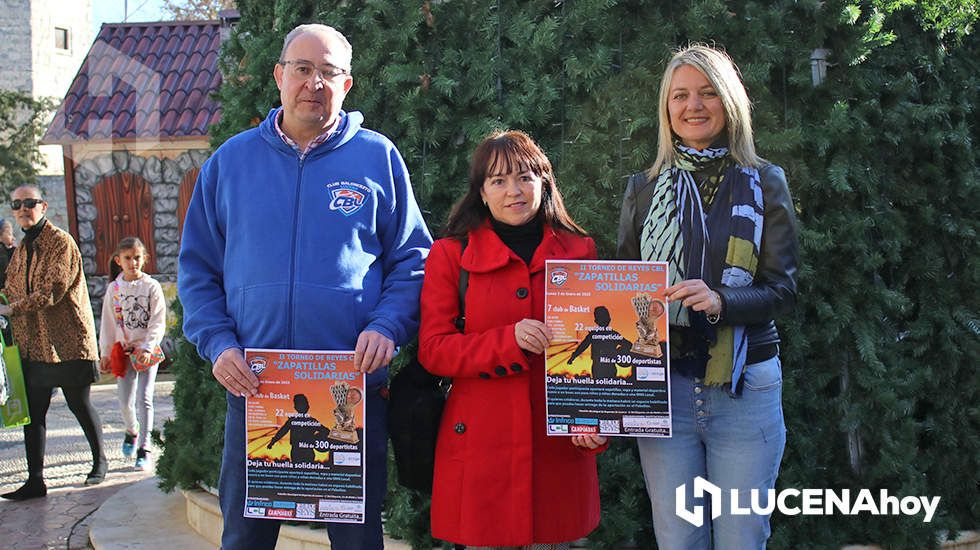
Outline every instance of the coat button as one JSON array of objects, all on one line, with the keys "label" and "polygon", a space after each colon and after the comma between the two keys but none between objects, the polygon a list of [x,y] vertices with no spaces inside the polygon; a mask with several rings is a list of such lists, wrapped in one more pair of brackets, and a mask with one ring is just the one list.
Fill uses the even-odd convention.
[{"label": "coat button", "polygon": [[511,370],[516,373],[522,371],[523,369],[522,365],[518,363],[513,363],[511,366]]},{"label": "coat button", "polygon": [[491,378],[490,374],[485,372],[482,372],[478,374],[481,379],[489,379]]},{"label": "coat button", "polygon": [[519,287],[516,292],[516,296],[520,299],[525,299],[528,295],[528,289],[525,287]]},{"label": "coat button", "polygon": [[499,366],[495,367],[494,372],[499,376],[504,376],[508,373],[507,372],[506,368],[501,365],[497,365]]},{"label": "coat button", "polygon": [[466,431],[466,427],[464,423],[460,422],[456,423],[454,427],[454,431],[458,434],[462,434]]}]

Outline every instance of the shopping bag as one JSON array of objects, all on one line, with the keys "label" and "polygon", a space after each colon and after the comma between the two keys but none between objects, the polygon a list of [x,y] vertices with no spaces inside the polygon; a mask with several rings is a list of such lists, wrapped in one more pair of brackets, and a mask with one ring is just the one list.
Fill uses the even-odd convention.
[{"label": "shopping bag", "polygon": [[[7,392],[6,402],[0,408],[0,427],[7,428],[22,426],[31,423],[27,403],[27,397],[19,348],[12,343],[8,344],[4,340],[2,331],[0,331],[0,346],[2,346],[2,364],[0,368],[4,371],[5,385]],[[7,303],[6,297],[0,294],[3,303]]]},{"label": "shopping bag", "polygon": [[6,369],[1,356],[0,357],[0,406],[5,405],[9,398],[10,392],[10,388],[8,379],[6,375]]},{"label": "shopping bag", "polygon": [[[0,354],[0,406],[5,405],[10,395],[10,387],[9,380],[6,375],[6,369],[2,358],[2,354]],[[7,328],[8,323],[5,317],[0,316],[0,333]],[[0,334],[0,340],[4,337]]]}]

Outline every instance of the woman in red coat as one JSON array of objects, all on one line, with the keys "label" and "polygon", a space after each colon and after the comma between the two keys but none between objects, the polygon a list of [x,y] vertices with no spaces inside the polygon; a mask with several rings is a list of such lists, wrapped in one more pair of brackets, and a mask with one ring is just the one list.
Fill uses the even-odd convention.
[{"label": "woman in red coat", "polygon": [[[447,237],[435,242],[428,258],[421,299],[420,361],[432,373],[454,379],[442,419],[437,447],[431,513],[433,537],[472,547],[524,547],[541,544],[560,549],[589,533],[598,524],[600,512],[595,454],[604,448],[607,439],[601,436],[547,437],[546,432],[543,352],[552,336],[544,323],[544,271],[546,259],[595,259],[595,244],[566,212],[549,160],[531,138],[519,131],[492,133],[477,147],[471,162],[468,192],[454,207],[447,224]],[[459,310],[459,277],[461,267],[469,273],[465,302],[465,326],[457,329]]]}]

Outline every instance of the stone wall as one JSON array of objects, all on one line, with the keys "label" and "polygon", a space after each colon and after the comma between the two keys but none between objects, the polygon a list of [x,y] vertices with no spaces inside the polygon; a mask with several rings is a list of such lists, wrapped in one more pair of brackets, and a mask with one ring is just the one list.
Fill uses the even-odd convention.
[{"label": "stone wall", "polygon": [[17,91],[28,93],[33,92],[32,73],[30,10],[30,2],[26,0],[5,0],[0,11],[0,34],[3,38],[0,42],[0,89]]},{"label": "stone wall", "polygon": [[154,256],[157,270],[152,276],[161,283],[175,283],[177,275],[177,259],[179,248],[178,197],[180,183],[188,170],[201,167],[209,155],[209,151],[201,149],[183,152],[173,158],[145,157],[122,151],[99,155],[80,162],[75,169],[75,189],[78,226],[78,243],[81,251],[91,299],[98,320],[102,301],[108,281],[108,276],[96,275],[97,268],[96,263],[95,222],[98,215],[110,215],[98,212],[92,198],[92,189],[105,177],[120,173],[130,172],[139,175],[148,182],[153,199],[155,250],[148,251]]},{"label": "stone wall", "polygon": [[[69,231],[68,215],[64,177],[60,175],[53,175],[51,176],[37,176],[37,186],[42,190],[42,196],[49,205],[45,216],[56,226],[66,231]],[[9,204],[7,208],[9,211]]]},{"label": "stone wall", "polygon": [[[92,0],[31,0],[30,24],[32,31],[31,35],[30,54],[31,68],[33,73],[31,90],[34,97],[50,97],[60,101],[66,94],[94,40],[92,25]],[[55,27],[69,30],[69,41],[67,50],[55,48]]]},{"label": "stone wall", "polygon": [[[30,26],[31,30],[29,59],[31,74],[31,93],[36,98],[53,98],[59,105],[65,96],[94,40],[92,25],[92,0],[31,0]],[[42,160],[37,168],[39,173],[47,175],[63,175],[64,169],[61,147],[56,145],[42,145],[40,149]],[[69,33],[68,50],[55,48],[55,28],[67,29]],[[55,115],[52,110],[48,122]]]},{"label": "stone wall", "polygon": [[[92,0],[4,0],[0,14],[0,89],[24,92],[36,98],[51,98],[60,104],[93,42],[92,17]],[[51,145],[40,146],[42,160],[36,168],[43,175],[59,175],[64,173],[60,147]],[[69,30],[69,49],[55,48],[55,27]]]}]

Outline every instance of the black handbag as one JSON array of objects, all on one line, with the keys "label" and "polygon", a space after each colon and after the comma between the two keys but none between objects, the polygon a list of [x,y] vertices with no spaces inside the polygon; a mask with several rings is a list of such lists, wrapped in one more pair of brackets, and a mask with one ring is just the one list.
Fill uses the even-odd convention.
[{"label": "black handbag", "polygon": [[[436,443],[442,413],[451,384],[451,379],[430,374],[419,362],[417,344],[404,350],[410,358],[394,375],[390,383],[388,409],[388,431],[394,453],[398,483],[404,487],[428,494],[432,491]],[[468,285],[468,272],[461,267],[459,281],[459,305],[460,315],[455,321],[457,329],[462,332],[465,324],[464,309],[465,292]],[[463,250],[467,246],[464,239]]]}]

